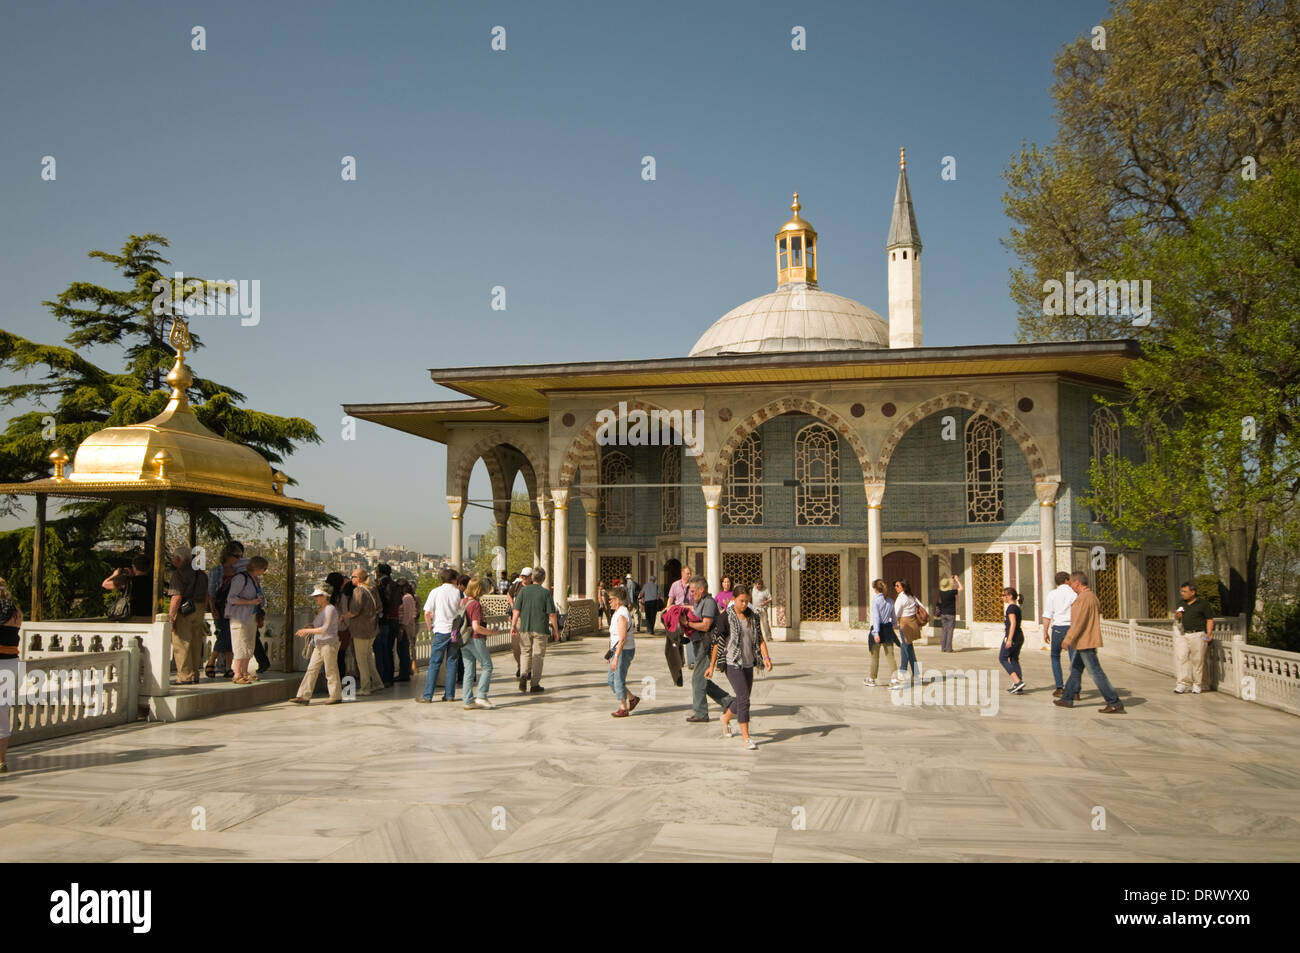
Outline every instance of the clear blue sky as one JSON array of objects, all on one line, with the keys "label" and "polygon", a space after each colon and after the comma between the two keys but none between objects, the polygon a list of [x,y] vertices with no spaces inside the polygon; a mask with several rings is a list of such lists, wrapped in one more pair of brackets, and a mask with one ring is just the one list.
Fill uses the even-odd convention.
[{"label": "clear blue sky", "polygon": [[[383,542],[446,551],[443,447],[361,422],[354,443],[341,440],[341,403],[453,398],[428,380],[428,367],[681,356],[719,315],[776,285],[771,241],[796,190],[820,237],[820,285],[887,314],[884,244],[902,144],[925,248],[924,328],[927,345],[1014,342],[1000,172],[1025,139],[1045,143],[1055,135],[1049,89],[1055,53],[1106,15],[1103,1],[905,3],[185,3],[50,3],[0,13],[0,276],[6,329],[48,343],[67,333],[40,305],[75,280],[111,281],[109,269],[85,257],[91,249],[118,250],[129,233],[160,232],[170,239],[173,266],[190,274],[261,281],[261,324],[246,328],[234,317],[195,319],[206,346],[192,358],[196,371],[239,387],[259,410],[309,417],[325,438],[286,463],[298,492]],[[466,533],[482,532],[490,513],[471,509]],[[357,181],[341,181],[342,156],[357,157]],[[493,26],[506,27],[507,52],[490,51]],[[641,156],[656,157],[657,181],[641,180]],[[807,52],[790,49],[794,25],[807,28]],[[507,311],[490,310],[494,285],[507,288]],[[957,158],[957,180],[940,180],[943,156]],[[192,26],[206,28],[206,52],[191,50]],[[57,180],[41,181],[44,155],[56,157]],[[470,493],[491,495],[481,462]]]}]

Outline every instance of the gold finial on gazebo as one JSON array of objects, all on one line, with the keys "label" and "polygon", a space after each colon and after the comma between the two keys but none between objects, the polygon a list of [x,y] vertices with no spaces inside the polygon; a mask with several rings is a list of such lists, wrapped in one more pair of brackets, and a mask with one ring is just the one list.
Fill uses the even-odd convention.
[{"label": "gold finial on gazebo", "polygon": [[289,478],[283,472],[276,470],[273,474],[272,480],[273,484],[273,492],[278,495],[283,495],[284,487],[287,483]]},{"label": "gold finial on gazebo", "polygon": [[61,447],[49,454],[49,458],[54,465],[55,470],[54,479],[59,480],[65,479],[64,468],[70,458]]},{"label": "gold finial on gazebo", "polygon": [[178,402],[178,409],[188,409],[187,388],[193,384],[193,375],[185,364],[184,356],[186,351],[193,348],[193,342],[189,332],[187,322],[177,315],[173,320],[173,324],[169,339],[177,354],[175,362],[165,379],[173,388],[171,399]]},{"label": "gold finial on gazebo", "polygon": [[152,458],[152,463],[157,471],[157,479],[162,480],[167,479],[166,469],[173,461],[173,457],[165,450],[159,450]]}]

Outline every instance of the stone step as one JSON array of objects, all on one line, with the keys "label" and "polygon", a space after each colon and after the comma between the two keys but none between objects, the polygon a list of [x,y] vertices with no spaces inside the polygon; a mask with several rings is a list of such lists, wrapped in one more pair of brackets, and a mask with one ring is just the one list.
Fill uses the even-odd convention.
[{"label": "stone step", "polygon": [[214,714],[282,702],[294,695],[303,675],[299,673],[268,672],[258,674],[261,680],[251,685],[237,685],[228,680],[209,681],[205,678],[199,685],[173,686],[171,695],[149,697],[149,720],[167,722],[188,720]]}]

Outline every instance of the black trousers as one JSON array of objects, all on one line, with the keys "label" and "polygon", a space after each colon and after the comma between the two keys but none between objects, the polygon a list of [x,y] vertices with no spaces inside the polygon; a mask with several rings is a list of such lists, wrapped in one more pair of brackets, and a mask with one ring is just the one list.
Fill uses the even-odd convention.
[{"label": "black trousers", "polygon": [[646,620],[647,632],[653,636],[655,629],[655,622],[658,614],[663,608],[663,601],[657,599],[644,602]]},{"label": "black trousers", "polygon": [[[680,687],[683,683],[682,678],[682,671],[684,664],[684,650],[682,644],[682,634],[680,630],[676,631],[666,630],[665,647],[665,656],[673,682]],[[685,625],[684,621],[679,620],[679,626]]]}]

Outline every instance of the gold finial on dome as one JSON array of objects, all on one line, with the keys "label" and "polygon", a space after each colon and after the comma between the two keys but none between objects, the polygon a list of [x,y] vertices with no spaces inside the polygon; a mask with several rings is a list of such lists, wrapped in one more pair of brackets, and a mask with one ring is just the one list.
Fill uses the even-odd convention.
[{"label": "gold finial on dome", "polygon": [[802,218],[799,194],[794,192],[791,207],[793,217],[783,225],[776,235],[778,275],[778,286],[794,283],[806,283],[811,286],[816,287],[816,253],[817,233],[808,221]]},{"label": "gold finial on dome", "polygon": [[905,169],[905,148],[900,146],[900,170]]},{"label": "gold finial on dome", "polygon": [[162,480],[167,479],[166,468],[173,463],[173,457],[167,450],[159,450],[151,459],[152,464],[157,471],[157,479]]},{"label": "gold finial on dome", "polygon": [[176,403],[176,410],[188,411],[187,389],[193,384],[193,376],[184,361],[184,352],[193,348],[193,342],[189,332],[187,322],[179,316],[175,316],[169,338],[170,343],[176,350],[176,359],[172,368],[166,376],[165,381],[172,386],[171,400]]},{"label": "gold finial on dome", "polygon": [[64,468],[69,460],[68,456],[62,448],[58,448],[49,455],[49,459],[53,462],[55,468],[54,479],[59,480],[65,479]]}]

